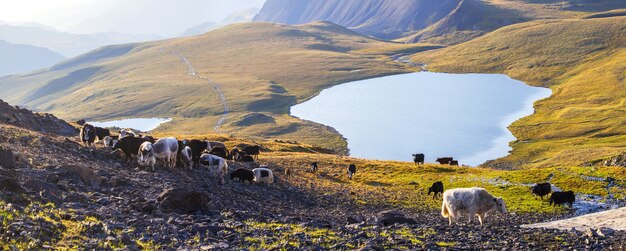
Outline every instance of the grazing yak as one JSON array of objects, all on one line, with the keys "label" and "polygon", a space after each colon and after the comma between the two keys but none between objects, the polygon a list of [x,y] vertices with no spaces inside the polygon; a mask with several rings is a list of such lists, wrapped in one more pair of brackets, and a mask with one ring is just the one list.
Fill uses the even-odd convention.
[{"label": "grazing yak", "polygon": [[442,158],[437,158],[436,161],[437,162],[443,165],[444,164],[449,164],[454,160],[453,157],[440,157]]},{"label": "grazing yak", "polygon": [[228,172],[228,165],[225,159],[211,154],[206,153],[201,155],[199,159],[199,163],[203,165],[208,167],[209,171],[217,178],[220,184],[225,184],[224,177]]},{"label": "grazing yak", "polygon": [[125,159],[128,163],[132,161],[132,156],[133,154],[137,154],[141,145],[145,142],[147,142],[147,140],[142,138],[132,137],[126,136],[128,137],[123,137],[114,143],[112,148],[114,152],[120,150],[125,153]]},{"label": "grazing yak", "polygon": [[193,161],[192,156],[192,151],[190,147],[186,146],[181,150],[179,150],[180,153],[178,154],[180,162],[181,162],[182,166],[186,169],[192,170]]},{"label": "grazing yak", "polygon": [[550,206],[554,204],[554,206],[564,204],[569,204],[570,208],[573,208],[573,204],[575,201],[575,194],[571,191],[567,191],[565,192],[553,192],[550,197],[549,202]]},{"label": "grazing yak", "polygon": [[274,181],[274,176],[272,170],[271,170],[266,167],[262,166],[263,167],[256,168],[251,171],[254,173],[254,181],[257,183],[261,183],[272,184]]},{"label": "grazing yak", "polygon": [[244,146],[241,151],[246,153],[247,154],[255,157],[257,160],[260,153],[261,147],[258,145],[247,145],[249,146]]},{"label": "grazing yak", "polygon": [[84,124],[81,128],[79,136],[80,136],[81,140],[86,146],[90,146],[95,142],[96,138],[96,132],[95,127],[89,124]]},{"label": "grazing yak", "polygon": [[112,147],[114,142],[114,138],[110,136],[105,136],[103,140],[101,141],[103,141],[103,145],[106,147]]},{"label": "grazing yak", "polygon": [[135,137],[136,136],[134,132],[130,129],[121,129],[119,132],[119,138],[131,137]]},{"label": "grazing yak", "polygon": [[412,157],[413,155],[413,160],[416,166],[417,165],[424,164],[425,156],[423,153],[418,153],[420,154],[413,154]]},{"label": "grazing yak", "polygon": [[292,173],[291,169],[287,167],[284,171],[285,176],[286,178],[290,178]]},{"label": "grazing yak", "polygon": [[250,155],[242,153],[240,153],[235,161],[240,162],[254,162],[254,158]]},{"label": "grazing yak", "polygon": [[227,149],[226,145],[222,142],[216,141],[208,141],[209,145],[211,149],[215,147],[224,147],[222,148]]},{"label": "grazing yak", "polygon": [[97,127],[95,127],[95,131],[97,139],[100,141],[104,140],[105,137],[110,136],[111,136],[110,130],[105,128]]},{"label": "grazing yak", "polygon": [[438,194],[443,194],[444,190],[444,187],[442,182],[440,181],[436,181],[438,182],[434,182],[431,187],[428,188],[428,194],[429,196],[432,192],[433,194],[433,199],[436,199]]},{"label": "grazing yak", "polygon": [[[173,168],[177,167],[176,166],[178,147],[178,141],[172,137],[162,138],[156,141],[153,145],[154,153],[157,158],[165,164],[165,167]],[[144,138],[147,142],[149,140]]]},{"label": "grazing yak", "polygon": [[145,138],[146,139],[150,142],[154,144],[155,143],[157,139],[156,140],[153,136],[149,135],[143,135],[145,136],[141,136],[141,138]]},{"label": "grazing yak", "polygon": [[449,218],[449,225],[451,225],[453,220],[458,224],[458,218],[462,215],[467,215],[469,219],[467,223],[471,223],[472,219],[477,216],[482,227],[484,220],[488,213],[494,209],[502,214],[506,214],[507,210],[504,202],[501,197],[496,198],[483,188],[474,187],[472,188],[460,188],[448,190],[444,192],[443,197],[442,210],[441,215],[445,218]]},{"label": "grazing yak", "polygon": [[239,147],[234,147],[230,152],[228,156],[229,161],[230,160],[234,160],[236,161],[239,156],[240,152],[238,148]]},{"label": "grazing yak", "polygon": [[194,167],[198,167],[201,156],[205,150],[209,149],[210,146],[208,141],[195,140],[191,140],[187,142],[187,146],[191,147],[192,153],[192,158],[194,165]]},{"label": "grazing yak", "polygon": [[350,164],[348,168],[347,167],[347,172],[350,180],[353,176],[356,172],[356,165],[354,164]]},{"label": "grazing yak", "polygon": [[254,180],[255,176],[254,177],[254,172],[246,169],[240,168],[230,174],[230,179],[232,180],[236,178],[238,178],[242,183],[246,181],[250,182],[251,184]]},{"label": "grazing yak", "polygon": [[538,196],[543,200],[544,199],[543,197],[551,193],[551,184],[549,183],[539,183],[534,185],[530,188],[530,189],[533,195]]},{"label": "grazing yak", "polygon": [[311,173],[312,172],[314,173],[317,172],[318,168],[318,163],[316,162],[312,162],[310,166]]},{"label": "grazing yak", "polygon": [[214,146],[209,142],[212,147],[210,151],[211,154],[224,158],[228,158],[228,150],[223,146]]},{"label": "grazing yak", "polygon": [[141,143],[138,153],[139,157],[138,161],[141,166],[148,166],[153,171],[155,171],[156,158],[154,148],[152,143],[148,141]]}]

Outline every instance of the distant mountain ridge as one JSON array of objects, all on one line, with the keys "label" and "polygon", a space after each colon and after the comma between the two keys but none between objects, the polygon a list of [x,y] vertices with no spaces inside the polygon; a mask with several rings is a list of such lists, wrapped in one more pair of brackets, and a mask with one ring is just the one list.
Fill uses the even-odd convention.
[{"label": "distant mountain ridge", "polygon": [[160,37],[148,35],[130,35],[115,33],[81,34],[77,34],[62,32],[46,26],[33,24],[27,25],[19,25],[4,23],[0,23],[0,40],[4,40],[13,44],[23,44],[46,48],[61,54],[66,57],[73,57],[90,51],[106,45],[146,41],[160,39]]},{"label": "distant mountain ridge", "polygon": [[384,1],[376,0],[268,0],[259,13],[255,16],[254,21],[265,21],[292,24],[301,24],[316,21],[329,21],[365,34],[387,39],[400,37],[425,28],[437,22],[454,10],[461,0],[440,0],[436,1],[426,0],[388,0]]},{"label": "distant mountain ridge", "polygon": [[0,40],[0,65],[0,76],[13,74],[24,73],[43,68],[49,67],[65,59],[65,57],[49,49],[27,45],[12,44],[2,40]]}]

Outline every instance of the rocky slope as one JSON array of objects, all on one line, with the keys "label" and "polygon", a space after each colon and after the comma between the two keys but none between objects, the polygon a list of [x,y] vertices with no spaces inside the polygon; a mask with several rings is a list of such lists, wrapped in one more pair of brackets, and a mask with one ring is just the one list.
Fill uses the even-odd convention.
[{"label": "rocky slope", "polygon": [[410,36],[402,40],[410,42],[419,42],[423,41],[447,44],[453,44],[469,40],[484,33],[509,24],[521,22],[527,19],[520,16],[517,12],[501,8],[484,1],[476,0],[446,0],[438,1],[416,0],[392,0],[388,1],[370,0],[365,1],[349,0],[322,0],[304,1],[270,0],[264,6],[254,20],[293,24],[300,24],[320,20],[336,23],[361,33],[385,39],[393,39]]},{"label": "rocky slope", "polygon": [[[111,250],[116,249],[174,250],[181,249],[226,250],[248,249],[327,250],[362,249],[366,250],[421,249],[555,249],[572,248],[581,249],[624,248],[626,233],[618,231],[606,236],[587,236],[583,232],[539,229],[523,229],[520,225],[562,218],[567,215],[527,214],[512,213],[506,218],[497,215],[491,216],[484,227],[468,224],[451,228],[435,209],[410,210],[381,204],[363,204],[353,192],[326,188],[321,181],[327,179],[341,180],[338,175],[344,170],[326,168],[318,174],[308,174],[301,165],[287,166],[282,162],[261,156],[260,163],[268,164],[278,176],[276,184],[270,186],[240,183],[233,180],[219,186],[207,170],[201,169],[190,171],[160,169],[154,172],[143,171],[134,164],[124,163],[118,156],[103,148],[86,148],[76,142],[77,138],[41,133],[7,124],[0,124],[0,147],[15,153],[15,165],[9,166],[4,161],[0,163],[0,181],[3,191],[0,195],[0,249],[78,248]],[[298,175],[288,179],[280,174],[288,166]],[[230,170],[243,166],[237,163],[230,163]],[[285,153],[289,156],[298,157],[297,153]]]},{"label": "rocky slope", "polygon": [[424,0],[393,0],[389,1],[369,0],[364,1],[358,0],[315,0],[311,1],[301,0],[296,1],[290,0],[269,0],[253,20],[258,21],[265,21],[292,24],[301,24],[319,20],[333,22],[365,34],[386,38],[399,37],[408,32],[415,31],[425,28],[448,15],[458,5],[459,0],[430,1]]},{"label": "rocky slope", "polygon": [[76,135],[77,129],[66,122],[50,114],[44,113],[34,113],[27,109],[12,106],[0,99],[0,123],[8,124],[35,131],[60,135],[71,136]]}]

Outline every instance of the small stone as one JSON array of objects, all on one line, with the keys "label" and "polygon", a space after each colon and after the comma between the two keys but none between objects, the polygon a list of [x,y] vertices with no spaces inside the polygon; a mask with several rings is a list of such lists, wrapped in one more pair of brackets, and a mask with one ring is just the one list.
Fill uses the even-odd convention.
[{"label": "small stone", "polygon": [[596,237],[598,236],[596,231],[597,230],[592,228],[588,228],[585,230],[585,234],[590,237]]},{"label": "small stone", "polygon": [[612,236],[615,232],[615,230],[607,227],[602,227],[596,231],[599,236],[606,237]]}]

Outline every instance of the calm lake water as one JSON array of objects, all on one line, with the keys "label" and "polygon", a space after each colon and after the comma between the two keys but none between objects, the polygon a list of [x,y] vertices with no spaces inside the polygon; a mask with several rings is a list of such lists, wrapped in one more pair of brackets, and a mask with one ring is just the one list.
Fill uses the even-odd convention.
[{"label": "calm lake water", "polygon": [[160,125],[169,122],[173,119],[165,118],[135,118],[133,119],[128,119],[116,120],[101,122],[88,122],[91,124],[98,127],[110,127],[129,128],[134,129],[145,132],[148,132],[155,129]]},{"label": "calm lake water", "polygon": [[451,156],[459,160],[460,164],[479,165],[488,160],[506,156],[510,149],[508,142],[516,140],[506,127],[519,118],[533,114],[533,102],[550,96],[552,90],[545,88],[532,87],[501,74],[453,74],[420,72],[358,81],[335,86],[325,90],[310,100],[292,107],[291,114],[300,118],[331,126],[340,132],[348,141],[351,156],[368,159],[412,161],[412,153],[425,153],[427,162],[433,162],[437,157]]}]

